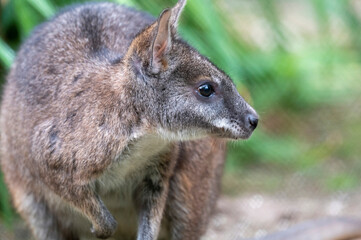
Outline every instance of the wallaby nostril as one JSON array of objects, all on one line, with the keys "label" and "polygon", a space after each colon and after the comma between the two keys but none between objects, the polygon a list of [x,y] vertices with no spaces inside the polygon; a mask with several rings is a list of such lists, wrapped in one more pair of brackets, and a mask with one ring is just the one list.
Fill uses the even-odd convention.
[{"label": "wallaby nostril", "polygon": [[250,124],[250,125],[253,130],[257,127],[258,123],[258,118],[254,116],[250,115],[248,116],[248,120]]}]

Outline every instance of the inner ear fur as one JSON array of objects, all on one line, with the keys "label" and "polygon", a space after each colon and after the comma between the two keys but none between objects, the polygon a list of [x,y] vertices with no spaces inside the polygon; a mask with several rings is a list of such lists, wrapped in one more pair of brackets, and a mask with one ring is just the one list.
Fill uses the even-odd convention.
[{"label": "inner ear fur", "polygon": [[[150,26],[141,33],[133,40],[129,49],[125,57],[132,65],[134,62],[134,54],[137,55],[137,69],[142,68],[147,65],[149,66],[148,70],[153,73],[158,73],[162,70],[168,66],[168,60],[167,55],[169,54],[172,47],[172,41],[176,32],[177,25],[180,15],[185,4],[187,0],[180,0],[173,8],[169,9],[165,9],[160,15],[157,21]],[[143,71],[144,69],[140,69]]]},{"label": "inner ear fur", "polygon": [[152,47],[152,63],[153,71],[157,73],[160,69],[162,62],[162,61],[165,56],[165,55],[169,50],[171,46],[171,34],[169,21],[171,14],[171,10],[169,9],[165,9],[160,16],[157,23],[156,35],[153,42]]}]

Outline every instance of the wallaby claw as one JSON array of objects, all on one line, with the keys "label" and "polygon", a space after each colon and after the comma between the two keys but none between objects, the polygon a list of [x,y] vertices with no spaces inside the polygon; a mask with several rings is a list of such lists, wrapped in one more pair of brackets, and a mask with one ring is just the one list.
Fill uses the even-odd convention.
[{"label": "wallaby claw", "polygon": [[95,235],[97,238],[102,239],[106,239],[111,237],[115,232],[117,228],[117,224],[116,220],[112,217],[108,219],[107,218],[107,223],[101,226],[98,226],[94,227],[94,224],[91,229],[91,233]]}]

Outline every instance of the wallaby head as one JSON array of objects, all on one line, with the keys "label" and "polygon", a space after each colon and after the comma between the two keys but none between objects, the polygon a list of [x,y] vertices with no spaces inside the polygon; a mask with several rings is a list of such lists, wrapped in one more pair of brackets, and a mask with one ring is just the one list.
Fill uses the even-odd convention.
[{"label": "wallaby head", "polygon": [[133,41],[124,60],[132,71],[133,78],[140,86],[152,94],[145,94],[144,100],[152,111],[152,120],[159,123],[157,127],[158,132],[165,137],[177,140],[183,140],[211,135],[236,139],[249,137],[257,125],[258,117],[256,113],[240,95],[232,81],[226,74],[215,66],[205,57],[192,48],[177,36],[177,24],[182,10],[186,4],[186,0],[180,0],[173,8],[164,10],[156,22],[139,34]]}]

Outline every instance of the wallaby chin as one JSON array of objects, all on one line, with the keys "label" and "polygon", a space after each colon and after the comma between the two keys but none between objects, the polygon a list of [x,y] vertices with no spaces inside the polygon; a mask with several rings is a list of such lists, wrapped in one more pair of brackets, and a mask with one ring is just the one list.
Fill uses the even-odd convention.
[{"label": "wallaby chin", "polygon": [[171,131],[163,128],[159,128],[157,131],[160,137],[169,141],[185,141],[194,140],[206,137],[212,135],[208,133],[206,132],[208,131],[201,129],[197,129],[191,130],[191,129],[175,131]]},{"label": "wallaby chin", "polygon": [[157,19],[137,10],[111,3],[89,3],[69,8],[37,28],[20,49],[5,85],[0,117],[1,145],[1,162],[5,178],[17,210],[27,223],[37,240],[90,239],[95,238],[133,239],[156,240],[161,229],[165,239],[200,239],[205,230],[218,194],[226,150],[225,141],[211,136],[227,138],[248,138],[258,123],[258,116],[239,94],[231,79],[207,59],[177,36],[177,25],[186,0],[179,0],[174,7],[163,11]]}]

